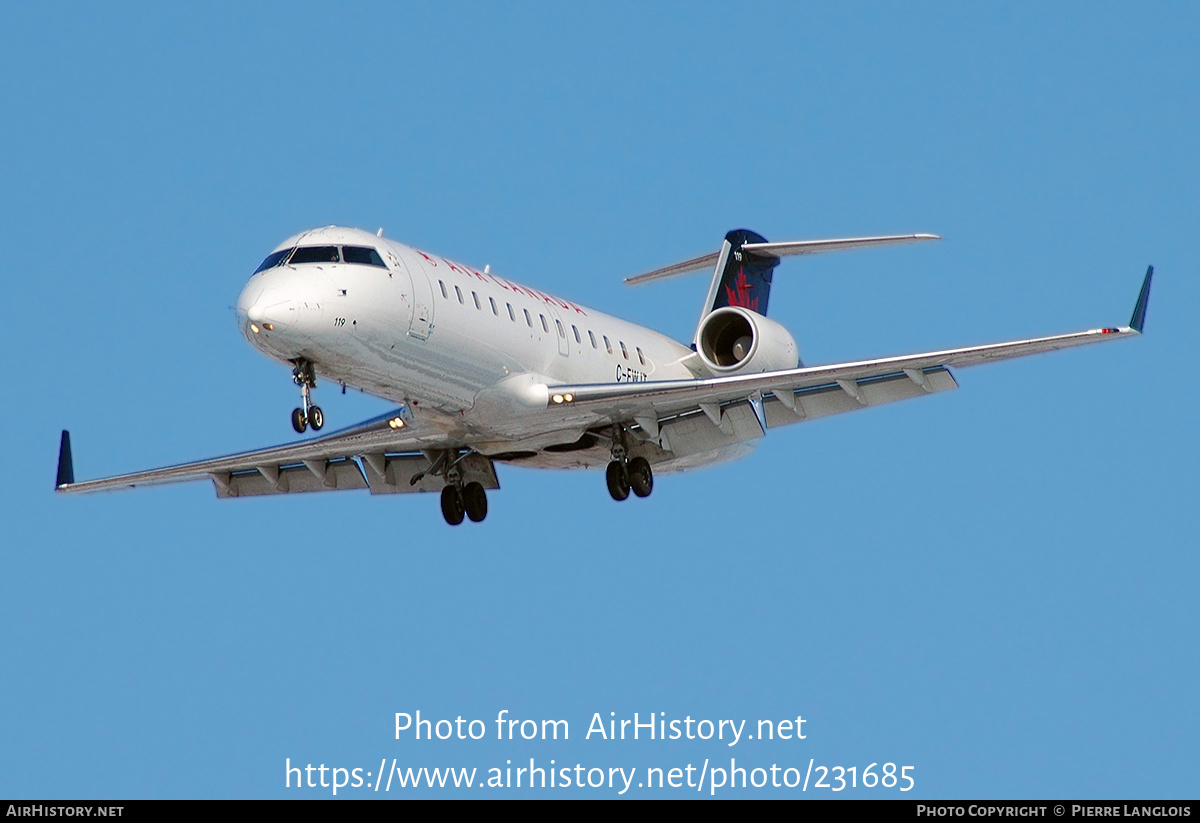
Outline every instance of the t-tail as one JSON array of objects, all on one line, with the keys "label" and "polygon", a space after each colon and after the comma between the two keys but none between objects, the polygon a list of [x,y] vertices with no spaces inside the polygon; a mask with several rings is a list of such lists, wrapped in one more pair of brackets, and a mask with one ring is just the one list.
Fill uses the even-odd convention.
[{"label": "t-tail", "polygon": [[767,253],[756,253],[745,248],[747,244],[770,245],[765,237],[746,229],[739,229],[728,232],[720,252],[702,317],[718,309],[731,306],[744,308],[766,316],[774,268],[780,263],[780,257]]},{"label": "t-tail", "polygon": [[941,239],[933,234],[919,234],[779,242],[769,242],[759,234],[744,228],[728,232],[719,251],[707,254],[626,279],[626,284],[637,285],[705,269],[715,266],[712,282],[701,315],[701,321],[714,311],[726,307],[740,307],[766,316],[774,269],[784,256],[798,255],[883,245]]}]

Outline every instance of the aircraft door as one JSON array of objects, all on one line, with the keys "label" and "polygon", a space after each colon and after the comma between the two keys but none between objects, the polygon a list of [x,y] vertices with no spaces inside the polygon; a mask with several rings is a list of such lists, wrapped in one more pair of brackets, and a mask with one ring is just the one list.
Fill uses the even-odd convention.
[{"label": "aircraft door", "polygon": [[568,338],[570,331],[564,322],[557,308],[547,300],[545,306],[548,308],[552,321],[551,333],[557,338],[558,344],[558,353],[563,356],[569,356],[569,351],[570,341]]},{"label": "aircraft door", "polygon": [[424,341],[429,337],[433,324],[433,312],[434,308],[432,286],[422,266],[418,263],[411,262],[407,264],[400,256],[389,253],[389,257],[396,270],[408,278],[411,285],[412,301],[412,312],[408,332],[410,336]]}]

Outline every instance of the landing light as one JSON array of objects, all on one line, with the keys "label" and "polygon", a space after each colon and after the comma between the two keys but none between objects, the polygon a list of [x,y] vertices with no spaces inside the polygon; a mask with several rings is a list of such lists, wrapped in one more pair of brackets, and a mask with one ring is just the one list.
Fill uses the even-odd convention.
[{"label": "landing light", "polygon": [[573,402],[573,394],[568,393],[566,394],[555,394],[550,397],[554,404],[561,404],[564,402],[568,403]]},{"label": "landing light", "polygon": [[555,394],[552,398],[554,403],[558,404],[562,403],[564,399],[563,395],[559,394]]},{"label": "landing light", "polygon": [[252,323],[250,327],[253,333],[258,334],[260,330],[258,326],[257,325]]},{"label": "landing light", "polygon": [[273,331],[274,329],[274,325],[270,323],[265,323],[264,322],[263,327],[266,331]]},{"label": "landing light", "polygon": [[402,428],[405,424],[403,420],[399,417],[389,419],[388,424],[390,428],[397,429]]}]

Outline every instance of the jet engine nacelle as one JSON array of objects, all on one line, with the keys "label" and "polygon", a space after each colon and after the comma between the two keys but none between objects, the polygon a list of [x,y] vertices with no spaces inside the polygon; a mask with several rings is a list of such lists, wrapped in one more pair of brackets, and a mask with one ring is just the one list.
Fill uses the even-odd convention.
[{"label": "jet engine nacelle", "polygon": [[745,308],[729,306],[715,310],[703,319],[697,331],[697,352],[704,363],[714,374],[751,373],[796,368],[799,363],[799,352],[797,344],[787,330],[777,323],[758,313]]}]

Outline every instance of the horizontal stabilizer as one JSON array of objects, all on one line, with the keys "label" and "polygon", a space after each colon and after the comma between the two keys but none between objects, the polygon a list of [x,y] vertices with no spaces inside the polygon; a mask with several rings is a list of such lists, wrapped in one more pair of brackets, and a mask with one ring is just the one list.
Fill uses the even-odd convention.
[{"label": "horizontal stabilizer", "polygon": [[802,241],[770,243],[748,243],[742,246],[742,251],[760,256],[769,256],[778,257],[868,247],[872,246],[942,239],[938,236],[929,234],[915,234],[909,235]]},{"label": "horizontal stabilizer", "polygon": [[719,258],[719,252],[714,252],[696,258],[652,271],[638,276],[627,278],[624,282],[629,285],[639,285],[656,280],[665,279],[702,270],[711,270]]},{"label": "horizontal stabilizer", "polygon": [[[872,246],[942,239],[933,234],[913,234],[907,235],[797,241],[773,243],[766,242],[742,244],[741,250],[759,257],[778,257],[867,247]],[[637,285],[711,268],[717,263],[720,255],[719,251],[625,279],[626,284]]]}]

